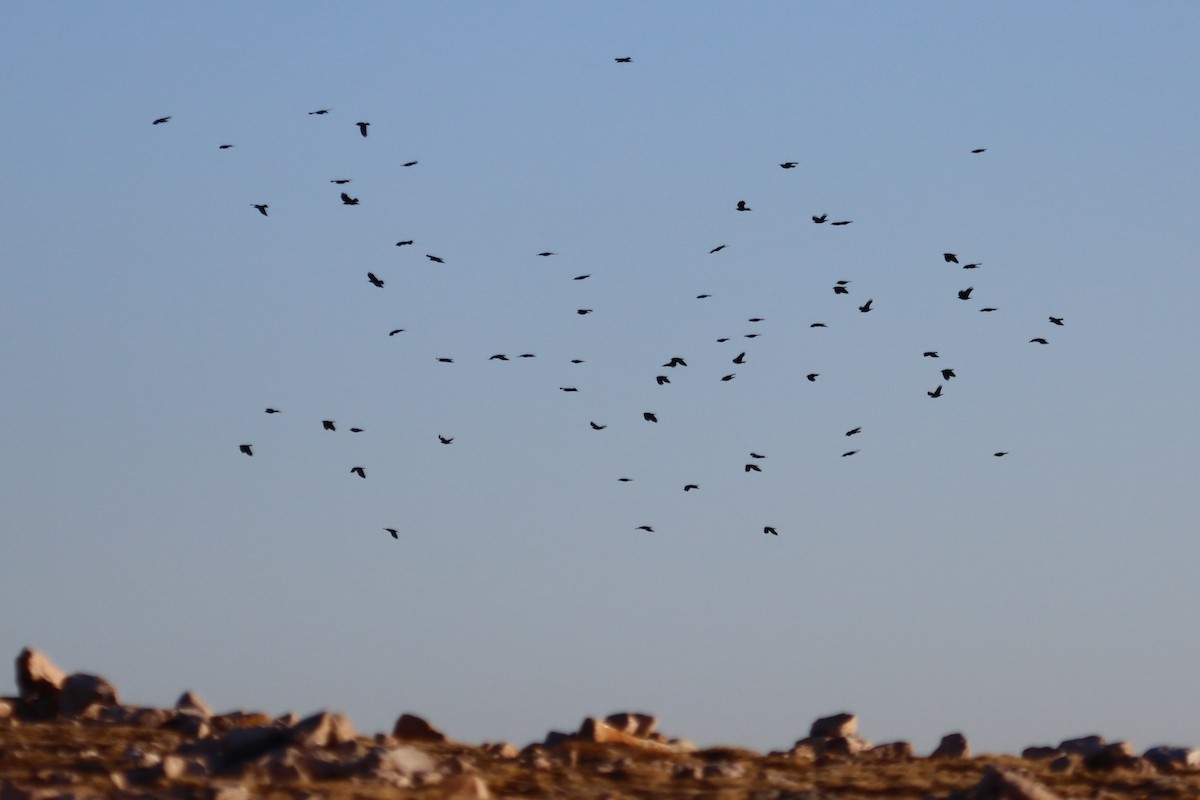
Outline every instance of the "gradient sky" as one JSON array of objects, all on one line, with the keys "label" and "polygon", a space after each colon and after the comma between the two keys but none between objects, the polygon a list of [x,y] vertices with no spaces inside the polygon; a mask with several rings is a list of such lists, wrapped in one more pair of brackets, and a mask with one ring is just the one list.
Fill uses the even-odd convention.
[{"label": "gradient sky", "polygon": [[[1197,497],[1200,203],[1199,6],[1193,3],[310,3],[10,3],[2,26],[0,252],[0,530],[0,655],[38,646],[65,669],[105,674],[131,703],[167,705],[189,687],[220,709],[341,710],[370,733],[412,710],[460,740],[529,742],[613,710],[653,711],[667,734],[764,750],[789,747],[818,715],[856,711],[863,737],[933,749],[942,733],[963,730],[978,751],[1006,751],[1095,732],[1136,745],[1200,744]],[[765,454],[762,473],[744,472],[750,450]],[[933,400],[943,366],[958,373]],[[362,204],[341,205],[337,178]],[[820,212],[853,225],[813,225]]]}]

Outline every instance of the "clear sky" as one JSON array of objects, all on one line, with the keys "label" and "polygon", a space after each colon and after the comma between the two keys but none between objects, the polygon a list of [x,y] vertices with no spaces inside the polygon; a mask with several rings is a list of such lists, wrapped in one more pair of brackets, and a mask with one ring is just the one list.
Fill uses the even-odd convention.
[{"label": "clear sky", "polygon": [[1197,498],[1200,203],[1197,3],[929,3],[45,3],[8,4],[1,29],[0,198],[0,533],[0,655],[35,645],[67,669],[105,674],[131,703],[166,705],[190,687],[219,709],[342,710],[369,733],[412,710],[460,740],[528,742],[613,710],[651,710],[667,734],[764,750],[788,747],[818,715],[854,710],[868,740],[906,739],[927,753],[947,731],[963,730],[978,751],[1006,751],[1094,732],[1143,746],[1200,743]]}]

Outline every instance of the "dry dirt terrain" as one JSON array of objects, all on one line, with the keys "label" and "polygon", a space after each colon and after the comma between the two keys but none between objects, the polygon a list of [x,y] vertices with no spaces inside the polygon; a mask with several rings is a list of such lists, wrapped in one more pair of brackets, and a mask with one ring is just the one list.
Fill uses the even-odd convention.
[{"label": "dry dirt terrain", "polygon": [[592,800],[631,798],[692,798],[710,800],[1052,800],[1056,798],[1200,798],[1200,750],[1156,747],[1138,756],[1128,744],[1090,736],[1026,750],[1023,755],[971,755],[965,736],[949,734],[933,754],[918,757],[905,741],[874,745],[857,736],[858,718],[847,713],[815,720],[807,736],[786,751],[759,753],[732,747],[698,749],[686,741],[660,735],[654,716],[632,712],[588,719],[573,733],[550,732],[544,741],[520,747],[505,743],[465,744],[453,741],[418,716],[403,714],[390,734],[359,736],[345,716],[324,712],[302,719],[243,712],[216,714],[189,691],[171,709],[121,705],[114,687],[102,677],[81,673],[66,675],[38,652],[25,649],[17,659],[18,696],[0,698],[0,800],[115,797],[238,800],[245,798],[585,798]]}]

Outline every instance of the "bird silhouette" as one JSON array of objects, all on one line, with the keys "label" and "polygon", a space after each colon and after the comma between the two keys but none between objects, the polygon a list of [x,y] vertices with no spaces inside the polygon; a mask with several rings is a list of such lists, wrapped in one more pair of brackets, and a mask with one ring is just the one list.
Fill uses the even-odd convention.
[{"label": "bird silhouette", "polygon": [[271,414],[276,414],[281,412],[277,409],[273,408],[266,408],[264,413]]},{"label": "bird silhouette", "polygon": [[394,329],[389,332],[389,337],[405,331],[405,329]]},{"label": "bird silhouette", "polygon": [[633,61],[632,57],[617,57],[613,60],[617,63],[632,63]]},{"label": "bird silhouette", "polygon": [[780,164],[780,167],[784,169],[792,169],[798,166],[798,162],[785,162]]},{"label": "bird silhouette", "polygon": [[940,357],[937,351],[923,351],[923,357],[939,358]]},{"label": "bird silhouette", "polygon": [[367,129],[370,124],[369,122],[359,122],[355,124],[358,126],[358,127],[363,138],[366,138],[368,134]]},{"label": "bird silhouette", "polygon": [[396,246],[403,246],[412,245],[414,242],[414,240],[404,240],[396,242]]},{"label": "bird silhouette", "polygon": [[810,328],[826,328],[828,327],[825,323],[819,322],[814,323],[810,324]]},{"label": "bird silhouette", "polygon": [[860,427],[856,427],[844,433],[847,437],[855,435],[861,432],[862,428]]},{"label": "bird silhouette", "polygon": [[856,450],[850,450],[850,451],[843,452],[841,457],[846,457],[851,456],[860,451]]},{"label": "bird silhouette", "polygon": [[844,285],[836,285],[832,288],[835,294],[844,294],[848,295],[848,288]]},{"label": "bird silhouette", "polygon": [[352,179],[332,179],[330,182],[336,185],[344,185],[350,183]]},{"label": "bird silhouette", "polygon": [[368,272],[368,279],[370,283],[374,286],[381,289],[384,285],[384,281],[375,276],[373,272]]},{"label": "bird silhouette", "polygon": [[327,115],[331,109],[320,109],[313,111],[307,113],[310,115]]},{"label": "bird silhouette", "polygon": [[982,266],[981,262],[972,262],[974,263],[969,263],[961,266],[964,269],[976,269]]},{"label": "bird silhouette", "polygon": [[594,430],[602,430],[606,428],[608,424],[602,425],[598,424],[593,421],[589,422],[590,427]]},{"label": "bird silhouette", "polygon": [[765,459],[767,456],[753,452],[749,452],[749,456],[754,459]]},{"label": "bird silhouette", "polygon": [[503,354],[496,354],[492,356],[487,360],[496,360],[507,361],[509,360],[507,356]]},{"label": "bird silhouette", "polygon": [[873,299],[868,299],[865,304],[859,306],[860,312],[866,313],[872,310]]},{"label": "bird silhouette", "polygon": [[668,367],[673,368],[679,366],[688,366],[684,358],[680,357],[672,357],[669,362],[662,365],[664,367]]},{"label": "bird silhouette", "polygon": [[1050,316],[1049,321],[1055,325],[1060,326],[1064,326],[1063,318]]},{"label": "bird silhouette", "polygon": [[980,310],[978,311],[987,313],[992,312],[999,310],[995,307],[986,307],[978,309]]},{"label": "bird silhouette", "polygon": [[356,427],[353,427],[348,430],[353,433],[359,433],[363,432],[364,429]]},{"label": "bird silhouette", "polygon": [[817,224],[821,224],[827,221],[828,214],[823,214],[819,215],[812,215],[812,221]]},{"label": "bird silhouette", "polygon": [[578,389],[575,387],[559,387],[560,391],[567,392],[578,392]]},{"label": "bird silhouette", "polygon": [[766,534],[774,535],[778,536],[777,530],[771,526],[765,526],[763,529],[763,533]]},{"label": "bird silhouette", "polygon": [[523,353],[518,355],[518,358],[535,358],[536,356],[535,354],[529,353]]},{"label": "bird silhouette", "polygon": [[577,359],[572,359],[571,358],[570,363],[577,364],[585,363],[584,360],[575,358]]},{"label": "bird silhouette", "polygon": [[727,342],[730,340],[728,337],[722,337],[724,338],[719,338],[716,340],[718,343],[722,343]]},{"label": "bird silhouette", "polygon": [[1048,344],[1048,341],[1046,339],[1039,337],[1035,337],[1030,340],[1029,339],[1030,343],[1038,343],[1044,345]]},{"label": "bird silhouette", "polygon": [[444,260],[440,257],[428,254],[426,254],[427,259],[431,260],[432,262],[439,263],[445,263]]},{"label": "bird silhouette", "polygon": [[438,437],[439,441],[444,445],[449,445],[454,441],[454,437],[446,437],[439,434]]},{"label": "bird silhouette", "polygon": [[966,300],[970,299],[971,292],[973,291],[973,287],[969,287],[966,289],[958,291],[957,295],[959,300]]},{"label": "bird silhouette", "polygon": [[417,165],[419,162],[415,160],[411,161],[405,162],[400,165],[403,167],[411,167]]},{"label": "bird silhouette", "polygon": [[731,373],[726,375],[721,378],[721,381],[726,382],[730,381],[735,378],[735,374]]},{"label": "bird silhouette", "polygon": [[331,420],[323,420],[322,425],[324,430],[332,431],[336,431],[335,421]]},{"label": "bird silhouette", "polygon": [[993,453],[994,458],[995,457],[1003,457],[1003,456],[1008,454],[1008,452],[1006,451],[998,451]]},{"label": "bird silhouette", "polygon": [[358,475],[361,479],[366,477],[364,468],[360,466],[356,466],[351,468],[350,472]]},{"label": "bird silhouette", "polygon": [[748,463],[744,465],[744,472],[748,473],[752,471],[755,472],[762,472],[761,468],[757,465],[752,463]]},{"label": "bird silhouette", "polygon": [[756,338],[760,336],[762,334],[756,333],[749,333],[751,334],[746,334],[745,333],[744,338]]},{"label": "bird silhouette", "polygon": [[550,251],[544,251],[536,254],[541,257],[547,257],[552,256],[557,254]]},{"label": "bird silhouette", "polygon": [[658,385],[662,385],[670,383],[670,381],[668,377],[664,375],[656,376],[656,381]]},{"label": "bird silhouette", "polygon": [[943,387],[940,383],[935,390],[927,392],[927,395],[932,398],[938,398],[942,396]]},{"label": "bird silhouette", "polygon": [[654,532],[654,530],[651,526],[647,525],[637,526],[635,529],[644,531],[649,532]]},{"label": "bird silhouette", "polygon": [[732,359],[732,363],[741,365],[741,364],[745,363],[746,352],[744,351],[740,353],[736,357]]},{"label": "bird silhouette", "polygon": [[945,262],[950,263],[959,263],[956,254],[947,252],[943,254]]},{"label": "bird silhouette", "polygon": [[252,206],[258,210],[263,216],[268,216],[268,204],[252,204]]},{"label": "bird silhouette", "polygon": [[748,322],[754,323],[758,323],[759,322],[764,321],[764,318],[754,317],[756,318],[750,318],[749,317]]},{"label": "bird silhouette", "polygon": [[815,382],[818,376],[819,378],[819,373],[810,373],[806,375],[807,380],[811,382]]},{"label": "bird silhouette", "polygon": [[727,245],[723,244],[713,248],[708,252],[711,254],[716,253],[724,249]]},{"label": "bird silhouette", "polygon": [[941,369],[941,374],[944,380],[948,382],[951,379],[957,377],[954,369],[951,368]]},{"label": "bird silhouette", "polygon": [[246,454],[248,456],[253,456],[252,448],[252,444],[240,444],[239,447],[239,452]]},{"label": "bird silhouette", "polygon": [[390,534],[394,539],[398,539],[398,530],[391,528],[384,528],[384,530]]},{"label": "bird silhouette", "polygon": [[589,309],[577,309],[576,313],[579,315],[585,315],[593,313],[593,309],[587,308]]},{"label": "bird silhouette", "polygon": [[696,484],[687,484],[682,488],[685,492],[693,490],[696,490],[700,487]]},{"label": "bird silhouette", "polygon": [[222,150],[231,148],[235,145],[231,144],[223,144],[218,146],[220,147],[218,149]]},{"label": "bird silhouette", "polygon": [[981,153],[986,152],[987,148],[977,148],[970,151],[973,154],[977,154]]},{"label": "bird silhouette", "polygon": [[155,119],[152,123],[152,125],[158,125],[166,123],[173,118],[170,116],[165,116]]},{"label": "bird silhouette", "polygon": [[644,412],[643,415],[644,420],[651,422],[657,423],[658,421],[656,414],[649,412]]},{"label": "bird silhouette", "polygon": [[442,363],[454,363],[453,358],[447,357],[437,357],[436,360]]},{"label": "bird silhouette", "polygon": [[711,295],[709,294],[701,294],[696,296],[696,299],[706,299],[711,297]]},{"label": "bird silhouette", "polygon": [[632,482],[633,479],[628,477],[619,477],[621,478],[617,478],[618,482]]},{"label": "bird silhouette", "polygon": [[737,204],[737,211],[749,211],[753,210],[746,205],[746,201],[740,200]]},{"label": "bird silhouette", "polygon": [[840,221],[836,221],[829,224],[836,226],[844,226],[852,223],[852,220],[844,220]]},{"label": "bird silhouette", "polygon": [[342,192],[340,196],[342,201],[344,205],[359,205],[359,199],[350,197],[346,192]]},{"label": "bird silhouette", "polygon": [[583,274],[581,275],[576,276],[572,279],[577,281],[586,279],[590,277],[590,274]]}]

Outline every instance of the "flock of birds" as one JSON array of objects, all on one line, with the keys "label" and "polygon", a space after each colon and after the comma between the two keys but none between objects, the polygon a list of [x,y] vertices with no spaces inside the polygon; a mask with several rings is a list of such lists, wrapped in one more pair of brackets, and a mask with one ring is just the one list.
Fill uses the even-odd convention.
[{"label": "flock of birds", "polygon": [[[946,384],[957,377],[954,368],[943,368],[939,370],[941,382],[925,393],[930,399],[943,398]],[[759,473],[763,470],[757,462],[767,458],[766,454],[751,451],[743,467],[744,473]],[[827,212],[811,215],[812,224],[845,227],[854,221],[849,219],[829,221]],[[944,263],[960,265],[963,270],[976,270],[983,266],[979,261],[960,264],[957,253],[943,252]],[[689,366],[684,356],[671,356],[660,367],[671,370]],[[838,280],[831,289],[836,296],[850,296],[850,280]],[[361,201],[344,190],[339,194],[342,204],[356,207]],[[384,288],[385,282],[370,270],[366,275],[367,281],[375,288]],[[957,299],[971,302],[974,286],[968,286],[957,292]],[[269,217],[269,203],[252,203],[251,207],[264,217]],[[367,478],[366,468],[360,464],[350,467],[349,473],[363,479]],[[254,446],[251,442],[238,445],[239,452],[249,457],[254,457]],[[871,313],[875,299],[870,298],[857,306],[859,313]],[[337,422],[331,419],[319,420],[323,430],[337,432]],[[369,122],[361,121],[354,123],[361,137],[368,137]],[[671,384],[669,374],[660,372],[654,379],[658,386]],[[658,415],[652,411],[644,411],[641,418],[647,423],[658,423]],[[741,351],[730,360],[733,365],[746,364],[747,352]],[[738,200],[733,208],[738,212],[752,212],[746,200]],[[451,446],[456,438],[436,433],[439,444]],[[321,108],[307,113],[311,116],[323,117],[330,114],[333,109]],[[773,525],[762,525],[762,534],[778,536],[778,529]],[[588,424],[593,431],[603,431],[609,426],[589,419]],[[786,161],[778,164],[781,169],[790,170],[799,167],[799,162]],[[862,433],[863,427],[857,426],[845,431],[845,437],[853,437]],[[685,483],[682,488],[685,493],[701,489],[698,483]],[[431,263],[445,264],[444,259],[434,254],[424,254]],[[384,526],[384,531],[394,538],[399,539],[400,529]],[[173,116],[164,116],[152,120],[155,126],[169,123]],[[330,183],[344,187],[352,181],[348,178],[334,178]],[[1034,336],[1028,343],[1047,345],[1049,340],[1042,336]],[[1064,326],[1064,318],[1051,315],[1048,319],[1054,326]],[[935,349],[922,352],[924,358],[939,359],[940,355]],[[495,353],[488,360],[511,361],[506,353]],[[730,372],[720,376],[720,381],[729,382],[736,378],[737,372]],[[535,353],[523,352],[512,357],[519,359],[531,359],[536,357]],[[547,258],[557,256],[556,252],[547,250],[536,253],[538,257]],[[719,253],[728,245],[720,244],[708,250],[710,256]],[[438,363],[453,364],[454,358],[446,356],[436,356]],[[633,529],[653,533],[656,529],[648,523]],[[579,392],[576,386],[559,386],[560,391],[570,393]],[[412,246],[415,240],[408,239],[395,242],[398,247]],[[820,373],[812,372],[805,375],[807,381],[814,382],[820,377]],[[859,449],[848,449],[840,454],[844,458],[858,454]],[[592,308],[577,308],[576,313],[581,316],[593,313]],[[269,415],[279,414],[282,410],[268,406],[264,412]],[[985,305],[978,310],[984,313],[996,312],[997,308]],[[404,333],[403,327],[388,331],[388,337]],[[617,57],[616,63],[632,63],[632,57]],[[591,278],[591,274],[579,274],[572,280],[581,281]],[[975,148],[969,152],[975,156],[986,152],[986,148]],[[810,328],[827,328],[824,322],[812,322]],[[995,451],[992,455],[997,458],[1008,455],[1008,451]],[[402,163],[403,167],[414,167],[419,163],[415,160]],[[747,322],[758,323],[765,321],[760,317],[750,317]],[[363,433],[362,427],[349,427],[350,433]],[[217,147],[227,151],[235,145],[226,143]],[[630,477],[618,477],[618,481],[624,483],[632,481]],[[747,333],[744,338],[755,339],[759,333]],[[730,337],[717,338],[718,343],[730,342]],[[710,294],[699,294],[696,299],[707,299]],[[575,364],[585,363],[576,357],[570,361]]]}]

